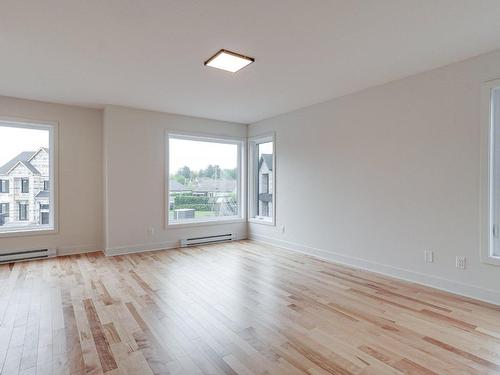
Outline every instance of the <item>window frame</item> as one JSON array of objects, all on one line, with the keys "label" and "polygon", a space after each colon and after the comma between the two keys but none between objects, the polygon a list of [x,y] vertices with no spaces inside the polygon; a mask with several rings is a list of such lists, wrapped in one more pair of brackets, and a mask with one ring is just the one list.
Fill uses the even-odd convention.
[{"label": "window frame", "polygon": [[[165,185],[165,196],[164,209],[165,225],[166,229],[173,228],[214,225],[245,222],[246,212],[246,138],[222,136],[210,134],[185,132],[172,130],[166,130],[165,135],[165,177],[164,181]],[[238,154],[237,157],[237,200],[239,208],[239,215],[235,216],[219,218],[208,218],[191,220],[187,220],[180,222],[171,222],[169,216],[169,198],[170,194],[169,183],[170,172],[169,167],[170,155],[169,142],[171,138],[196,141],[231,144],[237,145]]]},{"label": "window frame", "polygon": [[480,197],[480,258],[482,263],[496,266],[500,266],[500,257],[493,254],[492,242],[493,228],[494,223],[493,218],[494,202],[492,196],[493,185],[494,179],[492,178],[494,165],[492,163],[494,143],[493,133],[494,131],[493,114],[493,90],[500,88],[500,78],[483,83],[481,93],[481,166]]},{"label": "window frame", "polygon": [[[29,203],[23,202],[18,202],[18,221],[29,221]],[[24,207],[24,215],[22,215],[23,212],[22,207]]]},{"label": "window frame", "polygon": [[[10,184],[8,179],[0,179],[0,193],[7,194],[11,193],[10,192]],[[6,187],[5,191],[4,188],[4,187]]]},{"label": "window frame", "polygon": [[[21,185],[21,193],[24,194],[29,194],[30,188],[30,183],[29,178],[22,178],[20,179]],[[26,183],[27,188],[25,191],[25,184]]]},{"label": "window frame", "polygon": [[58,135],[59,125],[57,121],[52,121],[29,119],[14,117],[0,116],[0,126],[13,127],[38,130],[47,130],[49,134],[49,183],[51,187],[49,198],[52,206],[50,212],[50,220],[51,224],[47,225],[26,225],[8,228],[10,229],[1,228],[0,237],[21,237],[25,236],[51,234],[58,233],[59,204],[58,203],[58,161],[59,157],[58,142]]},{"label": "window frame", "polygon": [[[275,132],[249,137],[247,142],[248,144],[248,182],[248,222],[272,226],[276,226],[276,146],[276,137]],[[258,193],[258,172],[256,168],[258,161],[257,145],[263,143],[267,143],[272,141],[273,149],[273,153],[272,157],[273,163],[273,168],[271,173],[273,190],[272,195],[272,203],[271,218],[263,217],[257,215],[258,210],[257,205],[258,203],[256,198]]]}]

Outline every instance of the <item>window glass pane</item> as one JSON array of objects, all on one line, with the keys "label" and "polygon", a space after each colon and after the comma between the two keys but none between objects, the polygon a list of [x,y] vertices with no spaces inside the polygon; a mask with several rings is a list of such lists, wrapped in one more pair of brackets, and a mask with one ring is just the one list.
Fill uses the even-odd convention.
[{"label": "window glass pane", "polygon": [[266,142],[256,144],[257,170],[253,172],[256,174],[257,190],[256,215],[259,217],[267,218],[271,219],[273,211],[273,182],[272,178],[273,174],[273,142]]},{"label": "window glass pane", "polygon": [[[0,206],[1,210],[0,217],[0,232],[14,232],[25,229],[41,228],[53,226],[51,211],[50,192],[46,189],[45,181],[50,181],[51,177],[50,152],[50,131],[46,128],[39,128],[23,127],[8,123],[0,123]],[[41,217],[39,207],[45,204],[47,216]]]},{"label": "window glass pane", "polygon": [[20,221],[27,221],[28,219],[28,204],[26,203],[19,203],[19,209],[18,216]]},{"label": "window glass pane", "polygon": [[238,156],[239,150],[238,144],[200,140],[184,139],[171,136],[169,140],[169,200],[168,207],[170,223],[179,223],[193,221],[206,221],[239,217],[241,213],[239,205],[239,160]]},{"label": "window glass pane", "polygon": [[500,87],[492,91],[492,130],[491,135],[493,139],[491,154],[491,161],[492,165],[491,172],[491,179],[492,183],[491,188],[491,196],[492,204],[491,208],[492,226],[492,242],[491,240],[492,247],[491,254],[500,257],[500,225],[499,227],[500,221]]},{"label": "window glass pane", "polygon": [[24,193],[29,193],[29,179],[25,178],[22,178],[21,181],[21,192]]},{"label": "window glass pane", "polygon": [[0,180],[0,193],[9,193],[9,180],[3,179],[5,180]]}]

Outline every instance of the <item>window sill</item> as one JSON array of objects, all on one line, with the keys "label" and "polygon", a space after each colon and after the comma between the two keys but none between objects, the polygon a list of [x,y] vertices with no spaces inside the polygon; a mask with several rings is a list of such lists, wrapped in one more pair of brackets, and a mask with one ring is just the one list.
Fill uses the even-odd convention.
[{"label": "window sill", "polygon": [[275,226],[275,224],[274,220],[269,220],[257,218],[249,218],[248,221],[250,223],[260,224],[270,226]]},{"label": "window sill", "polygon": [[482,263],[483,263],[496,266],[500,266],[500,256],[484,255],[483,255],[481,259]]},{"label": "window sill", "polygon": [[243,223],[246,221],[238,216],[237,218],[229,219],[231,218],[216,220],[193,221],[188,221],[177,223],[168,223],[166,227],[170,229],[174,228],[195,227],[216,225],[229,224]]},{"label": "window sill", "polygon": [[28,228],[18,228],[2,232],[0,232],[0,237],[19,237],[35,235],[44,235],[53,234],[57,233],[57,229],[53,227],[36,228],[30,227],[26,227]]}]

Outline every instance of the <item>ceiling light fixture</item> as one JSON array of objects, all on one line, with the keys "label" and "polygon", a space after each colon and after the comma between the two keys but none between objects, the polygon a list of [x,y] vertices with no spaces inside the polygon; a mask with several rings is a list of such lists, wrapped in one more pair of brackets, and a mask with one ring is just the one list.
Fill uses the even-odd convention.
[{"label": "ceiling light fixture", "polygon": [[222,49],[207,60],[204,65],[215,68],[227,71],[234,73],[240,70],[255,61],[255,59],[251,57],[246,56],[230,51]]}]

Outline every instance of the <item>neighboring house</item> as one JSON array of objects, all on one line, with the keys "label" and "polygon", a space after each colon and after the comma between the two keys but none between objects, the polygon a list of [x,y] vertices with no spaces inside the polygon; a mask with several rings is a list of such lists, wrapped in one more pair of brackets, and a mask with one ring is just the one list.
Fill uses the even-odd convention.
[{"label": "neighboring house", "polygon": [[258,170],[258,216],[269,217],[272,215],[273,207],[273,172],[272,174],[273,166],[273,158],[272,154],[262,154],[259,161]]},{"label": "neighboring house", "polygon": [[170,179],[169,182],[169,189],[170,193],[186,193],[191,192],[191,189],[179,182],[173,179]]},{"label": "neighboring house", "polygon": [[193,195],[204,196],[211,198],[209,201],[213,206],[212,210],[218,212],[218,216],[230,216],[237,215],[238,211],[238,206],[236,198],[237,188],[237,180],[221,179],[214,179],[206,177],[197,178],[197,184],[193,191]]},{"label": "neighboring house", "polygon": [[169,179],[169,209],[173,209],[174,205],[175,195],[192,192],[191,191],[191,189],[179,182],[173,179]]},{"label": "neighboring house", "polygon": [[11,226],[41,224],[49,224],[50,219],[49,166],[49,150],[46,148],[41,148],[36,151],[28,151],[22,152],[4,165],[0,166],[0,225]]},{"label": "neighboring house", "polygon": [[236,180],[220,179],[214,179],[206,177],[201,177],[197,179],[197,184],[193,191],[193,195],[196,195],[212,197],[224,197],[228,196],[232,193],[236,193]]}]

